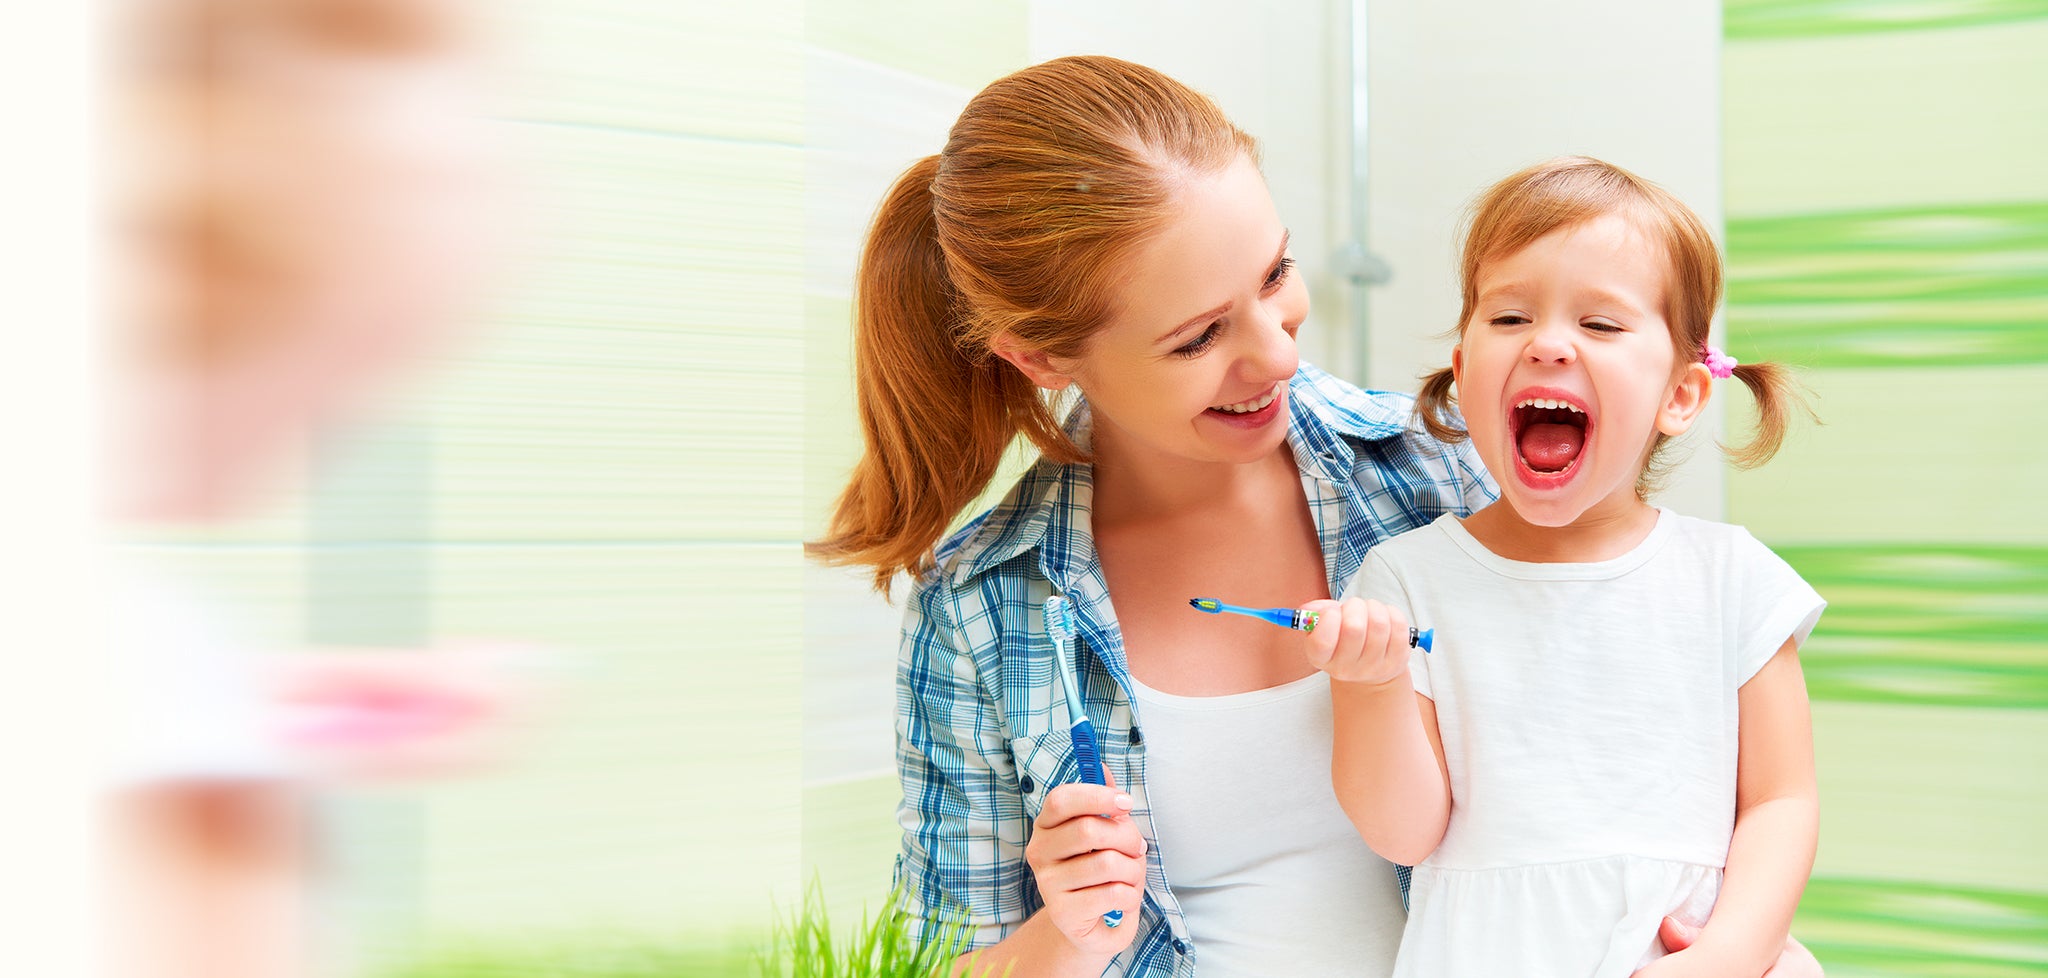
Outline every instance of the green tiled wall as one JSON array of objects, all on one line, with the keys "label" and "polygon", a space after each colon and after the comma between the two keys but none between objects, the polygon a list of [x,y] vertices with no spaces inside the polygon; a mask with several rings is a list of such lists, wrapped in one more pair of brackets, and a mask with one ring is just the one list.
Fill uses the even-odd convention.
[{"label": "green tiled wall", "polygon": [[1800,569],[1832,602],[1804,655],[1814,709],[1823,809],[1821,856],[1794,930],[1812,945],[1832,976],[2002,976],[2048,972],[2048,847],[2041,830],[2048,790],[2048,526],[2037,501],[2048,482],[2048,454],[2035,431],[2048,414],[2048,90],[2048,4],[1727,0],[1724,68],[1729,350],[1740,358],[1800,365],[1825,425],[1798,430],[1784,454],[1760,471],[1730,474],[1728,510]]}]

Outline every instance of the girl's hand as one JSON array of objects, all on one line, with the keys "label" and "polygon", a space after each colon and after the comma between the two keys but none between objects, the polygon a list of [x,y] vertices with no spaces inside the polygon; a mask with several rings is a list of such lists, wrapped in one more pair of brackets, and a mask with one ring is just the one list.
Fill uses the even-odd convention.
[{"label": "girl's hand", "polygon": [[[1812,953],[1795,939],[1788,937],[1776,961],[1760,978],[1824,978],[1824,970]],[[1657,969],[1665,962],[1681,956],[1677,953],[1691,946],[1699,936],[1700,928],[1667,916],[1660,925],[1659,936],[1665,946],[1672,954],[1635,973],[1635,978],[1662,978],[1666,973]]]},{"label": "girl's hand", "polygon": [[1368,685],[1383,685],[1397,680],[1406,681],[1409,674],[1409,624],[1401,612],[1382,603],[1353,597],[1338,601],[1325,600],[1306,603],[1300,609],[1320,615],[1314,630],[1306,635],[1308,662],[1337,680]]},{"label": "girl's hand", "polygon": [[[1042,910],[1062,936],[1081,952],[1107,960],[1128,947],[1136,932],[1146,872],[1144,839],[1129,815],[1133,800],[1115,787],[1114,775],[1105,770],[1106,786],[1071,783],[1050,790],[1026,848],[1026,857],[1045,905]],[[1112,910],[1124,911],[1121,926],[1109,927],[1102,918]]]}]

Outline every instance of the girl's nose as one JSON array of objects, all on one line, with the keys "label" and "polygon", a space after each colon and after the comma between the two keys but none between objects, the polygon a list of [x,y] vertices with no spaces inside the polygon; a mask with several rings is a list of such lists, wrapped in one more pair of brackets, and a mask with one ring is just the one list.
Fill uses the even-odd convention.
[{"label": "girl's nose", "polygon": [[1546,324],[1530,333],[1526,353],[1532,363],[1553,363],[1561,365],[1568,365],[1576,361],[1575,328],[1567,324]]}]

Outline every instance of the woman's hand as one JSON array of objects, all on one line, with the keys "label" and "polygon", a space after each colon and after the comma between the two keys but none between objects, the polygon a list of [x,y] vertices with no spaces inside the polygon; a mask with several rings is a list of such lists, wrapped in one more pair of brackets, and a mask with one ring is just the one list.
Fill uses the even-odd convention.
[{"label": "woman's hand", "polygon": [[[1672,954],[1635,973],[1634,978],[1665,978],[1687,973],[1682,961],[1660,969],[1666,962],[1684,958],[1681,952],[1690,947],[1699,936],[1700,928],[1666,916],[1659,930],[1659,936],[1665,946]],[[1809,950],[1789,936],[1776,961],[1760,978],[1825,978],[1822,966]]]},{"label": "woman's hand", "polygon": [[[1114,776],[1105,770],[1108,786],[1068,783],[1050,789],[1026,849],[1026,857],[1045,905],[1040,912],[1077,951],[1106,960],[1127,948],[1135,936],[1146,871],[1144,839],[1129,814],[1133,800],[1115,787]],[[1114,909],[1124,912],[1121,926],[1109,927],[1102,917]]]},{"label": "woman's hand", "polygon": [[1333,680],[1379,686],[1398,680],[1405,681],[1409,674],[1409,624],[1401,612],[1380,602],[1351,597],[1341,601],[1323,600],[1306,603],[1299,609],[1319,615],[1314,630],[1307,634],[1308,648],[1306,654],[1311,665],[1329,674]]}]

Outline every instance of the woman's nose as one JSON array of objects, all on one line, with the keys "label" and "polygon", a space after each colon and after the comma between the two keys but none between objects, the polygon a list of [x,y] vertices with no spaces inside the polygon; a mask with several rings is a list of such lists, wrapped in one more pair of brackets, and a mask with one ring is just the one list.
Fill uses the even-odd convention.
[{"label": "woman's nose", "polygon": [[1280,378],[1291,376],[1300,363],[1295,339],[1302,317],[1291,315],[1292,310],[1274,304],[1262,303],[1254,307],[1254,343],[1246,359],[1264,375]]}]

